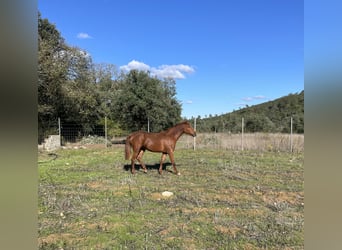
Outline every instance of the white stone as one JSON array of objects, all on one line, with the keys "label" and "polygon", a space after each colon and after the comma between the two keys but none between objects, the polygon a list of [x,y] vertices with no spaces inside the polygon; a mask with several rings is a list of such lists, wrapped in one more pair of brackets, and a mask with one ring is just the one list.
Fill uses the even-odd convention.
[{"label": "white stone", "polygon": [[164,191],[163,193],[162,191],[162,196],[167,197],[169,197],[173,195],[173,193],[168,191]]}]

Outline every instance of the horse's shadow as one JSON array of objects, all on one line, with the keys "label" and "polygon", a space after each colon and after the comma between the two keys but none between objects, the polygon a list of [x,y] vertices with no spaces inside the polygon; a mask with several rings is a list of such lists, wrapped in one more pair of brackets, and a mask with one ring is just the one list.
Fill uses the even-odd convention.
[{"label": "horse's shadow", "polygon": [[[148,171],[149,170],[159,170],[160,164],[158,163],[154,164],[145,164]],[[164,163],[163,166],[162,170],[165,171],[172,172],[172,170],[170,169],[165,168],[168,166],[172,166],[172,164],[170,163]],[[125,164],[123,167],[124,170],[129,171],[131,170],[131,164]],[[142,170],[141,164],[135,164],[135,168],[137,171]]]}]

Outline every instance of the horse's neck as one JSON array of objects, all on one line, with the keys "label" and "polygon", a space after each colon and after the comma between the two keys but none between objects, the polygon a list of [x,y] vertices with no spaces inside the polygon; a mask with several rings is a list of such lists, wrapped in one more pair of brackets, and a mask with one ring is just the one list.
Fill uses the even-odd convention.
[{"label": "horse's neck", "polygon": [[181,128],[175,128],[174,130],[168,131],[167,132],[168,135],[175,139],[176,142],[179,138],[184,132],[185,131]]}]

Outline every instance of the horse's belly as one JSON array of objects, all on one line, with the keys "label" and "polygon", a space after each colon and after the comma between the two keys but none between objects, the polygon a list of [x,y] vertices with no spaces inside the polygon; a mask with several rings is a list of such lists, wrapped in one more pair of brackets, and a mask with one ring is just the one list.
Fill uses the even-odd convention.
[{"label": "horse's belly", "polygon": [[148,145],[144,147],[146,148],[146,149],[152,152],[165,152],[167,151],[164,146],[159,147],[156,145]]},{"label": "horse's belly", "polygon": [[145,145],[144,143],[144,148],[145,148],[150,151],[155,152],[163,152],[167,153],[168,152],[168,148],[166,144],[161,140],[162,141],[157,142],[150,140],[146,140]]}]

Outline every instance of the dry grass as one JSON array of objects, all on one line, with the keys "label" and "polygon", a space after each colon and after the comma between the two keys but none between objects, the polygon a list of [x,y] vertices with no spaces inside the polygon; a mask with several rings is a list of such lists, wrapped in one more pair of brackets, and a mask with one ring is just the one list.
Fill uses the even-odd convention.
[{"label": "dry grass", "polygon": [[[199,133],[196,139],[196,148],[201,149],[214,149],[237,150],[241,150],[243,145],[243,149],[246,150],[262,151],[279,152],[290,152],[290,135],[277,133],[278,134],[262,133],[256,133],[244,134],[243,139],[243,144],[242,143],[242,138],[241,134],[215,133]],[[297,153],[304,152],[304,134],[292,134],[292,150]],[[182,136],[177,145],[178,148],[193,148],[193,138],[186,136]]]}]

